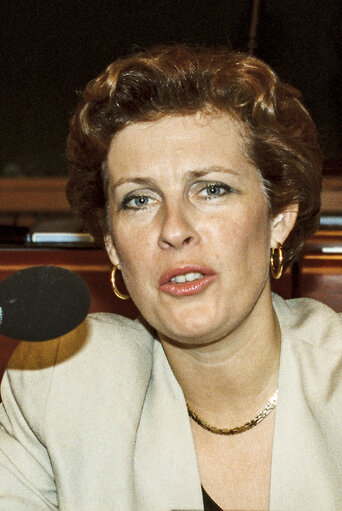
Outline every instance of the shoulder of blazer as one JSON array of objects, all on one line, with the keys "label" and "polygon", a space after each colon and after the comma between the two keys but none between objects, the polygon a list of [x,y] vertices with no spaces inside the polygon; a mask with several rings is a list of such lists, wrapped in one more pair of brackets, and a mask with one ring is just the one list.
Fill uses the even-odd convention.
[{"label": "shoulder of blazer", "polygon": [[60,338],[44,342],[22,342],[15,351],[6,370],[2,384],[3,400],[5,402],[10,391],[14,395],[22,410],[36,430],[41,430],[41,417],[51,406],[55,407],[57,401],[76,404],[96,392],[99,400],[108,393],[120,396],[125,387],[137,402],[143,400],[151,376],[154,338],[140,321],[133,321],[116,314],[90,314],[83,323],[73,331]]},{"label": "shoulder of blazer", "polygon": [[281,330],[287,338],[291,338],[303,341],[313,346],[320,347],[329,350],[342,352],[342,314],[338,313],[326,305],[316,300],[308,298],[303,298],[284,300],[277,295],[273,295],[273,303],[280,325]]},{"label": "shoulder of blazer", "polygon": [[43,342],[24,342],[20,343],[9,362],[8,369],[24,370],[26,371],[44,369],[64,362],[72,358],[76,361],[80,359],[84,360],[89,357],[102,358],[107,350],[109,354],[116,351],[120,353],[139,352],[145,358],[151,358],[152,354],[154,339],[152,334],[142,322],[138,320],[134,321],[116,314],[104,313],[89,314],[85,321],[74,330],[59,338]]}]

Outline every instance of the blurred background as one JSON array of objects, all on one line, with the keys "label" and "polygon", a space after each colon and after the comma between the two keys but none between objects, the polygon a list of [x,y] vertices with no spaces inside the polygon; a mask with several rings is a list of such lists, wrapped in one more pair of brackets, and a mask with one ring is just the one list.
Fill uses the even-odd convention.
[{"label": "blurred background", "polygon": [[[305,103],[319,127],[321,142],[326,160],[342,159],[342,2],[337,0],[261,0],[257,1],[247,0],[2,0],[1,63],[0,177],[33,176],[65,176],[67,172],[64,151],[69,119],[77,102],[77,93],[115,57],[158,43],[179,42],[229,46],[234,49],[253,52],[275,68],[282,79],[300,89]],[[252,49],[250,32],[254,20],[255,39]]]}]

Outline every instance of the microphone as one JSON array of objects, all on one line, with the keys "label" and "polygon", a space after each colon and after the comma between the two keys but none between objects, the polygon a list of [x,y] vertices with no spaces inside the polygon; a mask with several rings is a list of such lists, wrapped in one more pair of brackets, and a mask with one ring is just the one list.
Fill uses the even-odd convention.
[{"label": "microphone", "polygon": [[85,319],[90,307],[90,296],[87,286],[81,277],[75,273],[64,268],[53,266],[34,266],[14,273],[0,282],[0,334],[13,338],[26,341],[42,341],[52,339],[63,335],[74,329]]}]

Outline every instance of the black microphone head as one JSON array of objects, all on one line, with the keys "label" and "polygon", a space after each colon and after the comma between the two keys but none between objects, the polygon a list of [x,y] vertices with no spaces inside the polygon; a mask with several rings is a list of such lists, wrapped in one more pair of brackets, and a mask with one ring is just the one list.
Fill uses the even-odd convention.
[{"label": "black microphone head", "polygon": [[0,334],[17,339],[28,341],[42,341],[52,339],[63,335],[77,327],[85,318],[89,310],[90,304],[90,297],[88,289],[82,278],[75,273],[64,268],[53,266],[35,266],[14,273],[0,283]]}]

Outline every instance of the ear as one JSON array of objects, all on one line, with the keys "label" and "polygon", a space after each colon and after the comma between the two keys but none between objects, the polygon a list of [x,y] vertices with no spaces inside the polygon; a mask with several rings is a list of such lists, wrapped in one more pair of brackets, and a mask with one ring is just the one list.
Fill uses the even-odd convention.
[{"label": "ear", "polygon": [[117,266],[119,270],[120,269],[120,265],[118,256],[113,240],[112,236],[108,233],[104,236],[104,241],[107,254],[109,258],[113,265]]},{"label": "ear", "polygon": [[278,213],[271,221],[271,247],[274,248],[278,247],[279,243],[283,244],[289,235],[293,228],[295,224],[298,215],[298,211],[299,207],[298,204],[291,204],[282,211],[283,212]]}]

